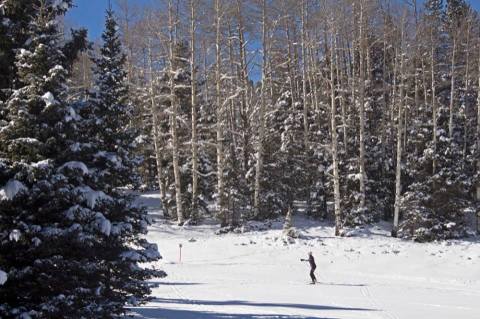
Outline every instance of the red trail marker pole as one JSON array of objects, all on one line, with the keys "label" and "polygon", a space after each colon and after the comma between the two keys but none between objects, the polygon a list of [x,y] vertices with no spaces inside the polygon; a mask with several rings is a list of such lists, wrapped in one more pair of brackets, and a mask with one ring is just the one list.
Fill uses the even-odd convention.
[{"label": "red trail marker pole", "polygon": [[182,245],[180,242],[179,247],[179,263],[181,263],[182,259]]}]

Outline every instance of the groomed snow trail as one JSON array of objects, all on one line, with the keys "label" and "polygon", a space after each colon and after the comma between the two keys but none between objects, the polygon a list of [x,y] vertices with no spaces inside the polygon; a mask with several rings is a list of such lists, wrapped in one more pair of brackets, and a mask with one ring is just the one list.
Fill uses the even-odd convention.
[{"label": "groomed snow trail", "polygon": [[[132,315],[136,318],[195,319],[252,318],[275,319],[307,318],[312,319],[415,319],[450,319],[454,318],[471,319],[480,319],[480,242],[476,240],[421,244],[395,239],[388,237],[387,227],[374,226],[357,237],[335,238],[331,227],[307,219],[301,216],[294,216],[294,224],[302,233],[302,238],[292,243],[285,243],[282,239],[281,222],[273,223],[272,228],[264,231],[254,231],[238,234],[214,235],[217,225],[176,227],[159,219],[152,226],[148,235],[149,240],[158,244],[163,260],[156,265],[167,272],[168,278],[152,280],[160,286],[153,289],[153,299],[150,303],[132,309]],[[306,258],[308,251],[312,251],[317,263],[316,273],[320,284],[309,286],[308,263],[300,262],[300,258]],[[153,217],[158,216],[158,198],[152,193],[143,195],[141,200],[148,206]],[[179,262],[179,243],[183,244],[182,261]]]}]

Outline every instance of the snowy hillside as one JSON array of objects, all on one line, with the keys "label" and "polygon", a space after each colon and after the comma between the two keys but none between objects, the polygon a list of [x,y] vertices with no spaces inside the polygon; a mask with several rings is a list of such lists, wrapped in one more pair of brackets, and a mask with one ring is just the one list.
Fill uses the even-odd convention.
[{"label": "snowy hillside", "polygon": [[[154,299],[149,304],[132,309],[135,318],[195,319],[212,318],[324,318],[353,319],[357,318],[422,319],[480,318],[480,309],[477,303],[480,296],[480,244],[478,240],[421,244],[390,238],[382,225],[372,227],[357,237],[335,238],[331,225],[321,224],[296,215],[293,223],[301,232],[302,238],[288,244],[282,240],[282,222],[273,222],[271,229],[251,231],[240,234],[214,235],[218,225],[178,227],[158,219],[150,229],[149,240],[158,244],[163,258],[157,265],[168,273],[168,277],[153,281],[161,284],[153,292]],[[312,251],[317,263],[316,275],[320,283],[316,285],[309,285],[308,264],[299,260],[307,255],[308,251]],[[158,217],[156,194],[142,195],[142,200],[150,209],[153,216]],[[183,244],[181,262],[179,262],[179,243]]]}]

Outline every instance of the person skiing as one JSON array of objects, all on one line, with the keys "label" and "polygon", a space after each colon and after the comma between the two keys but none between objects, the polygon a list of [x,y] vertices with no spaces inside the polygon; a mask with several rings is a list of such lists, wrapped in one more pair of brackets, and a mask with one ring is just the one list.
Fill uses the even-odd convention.
[{"label": "person skiing", "polygon": [[301,261],[308,261],[310,265],[310,276],[313,284],[317,283],[317,280],[315,276],[314,272],[316,268],[316,266],[314,258],[312,253],[311,250],[308,254],[308,259],[301,259]]}]

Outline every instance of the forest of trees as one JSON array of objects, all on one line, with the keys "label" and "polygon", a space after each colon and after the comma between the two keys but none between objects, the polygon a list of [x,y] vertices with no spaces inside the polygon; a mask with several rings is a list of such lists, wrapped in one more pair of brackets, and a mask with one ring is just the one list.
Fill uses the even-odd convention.
[{"label": "forest of trees", "polygon": [[[296,201],[306,201],[310,216],[335,220],[337,236],[343,234],[346,228],[382,220],[392,221],[392,235],[424,241],[466,236],[467,220],[474,218],[480,193],[479,169],[480,121],[480,34],[478,13],[464,0],[430,0],[420,4],[415,1],[373,0],[269,1],[171,0],[155,2],[152,7],[136,6],[127,1],[118,1],[118,15],[126,57],[130,93],[129,101],[134,107],[133,126],[141,130],[135,145],[137,154],[143,158],[140,170],[144,188],[159,190],[166,214],[180,224],[199,222],[203,216],[213,215],[229,230],[248,220],[284,216]],[[75,65],[76,87],[86,89],[91,85],[88,65],[81,61]]]},{"label": "forest of trees", "polygon": [[290,223],[296,202],[305,202],[309,217],[335,222],[335,236],[346,235],[346,230],[382,220],[391,223],[391,235],[421,241],[466,237],[475,221],[480,199],[480,17],[466,0],[284,0],[160,0],[141,6],[129,0],[118,0],[106,14],[105,30],[99,43],[88,42],[86,29],[63,31],[63,15],[73,4],[72,0],[0,0],[0,318],[109,318],[125,311],[125,305],[145,301],[150,289],[145,279],[166,274],[159,270],[139,267],[137,263],[159,260],[158,248],[143,238],[150,220],[145,209],[134,204],[135,191],[158,190],[165,216],[179,224],[197,225],[206,217],[215,217],[226,233],[249,221],[287,216]]}]

